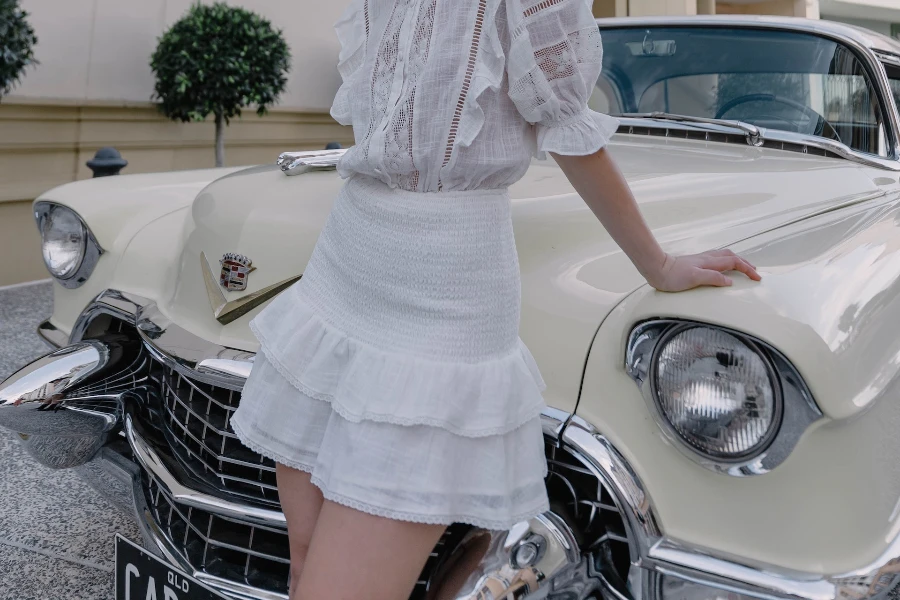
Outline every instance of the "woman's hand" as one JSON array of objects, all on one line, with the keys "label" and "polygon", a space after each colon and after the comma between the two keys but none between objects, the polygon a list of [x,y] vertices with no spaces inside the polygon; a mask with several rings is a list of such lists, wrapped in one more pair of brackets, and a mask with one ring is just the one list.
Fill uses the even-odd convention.
[{"label": "woman's hand", "polygon": [[729,286],[733,281],[722,273],[734,270],[742,272],[755,282],[761,279],[755,267],[729,250],[717,250],[694,255],[672,257],[663,251],[645,222],[627,182],[607,152],[602,149],[595,154],[583,156],[569,156],[553,154],[555,160],[588,206],[650,284],[658,290],[670,292],[682,291],[705,285],[714,286]]},{"label": "woman's hand", "polygon": [[693,255],[673,256],[667,254],[661,267],[654,273],[646,273],[648,283],[658,290],[668,292],[678,292],[701,286],[711,286],[722,287],[732,285],[732,279],[723,273],[729,271],[738,271],[755,281],[762,279],[753,265],[730,250],[716,250]]}]

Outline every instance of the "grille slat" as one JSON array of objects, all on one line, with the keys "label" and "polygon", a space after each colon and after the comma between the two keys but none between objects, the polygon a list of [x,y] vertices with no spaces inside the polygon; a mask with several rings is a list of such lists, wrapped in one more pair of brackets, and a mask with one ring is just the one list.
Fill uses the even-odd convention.
[{"label": "grille slat", "polygon": [[192,380],[169,368],[157,363],[156,378],[162,392],[165,428],[172,450],[176,456],[194,475],[220,490],[223,495],[254,501],[269,506],[279,506],[274,462],[244,447],[234,433],[228,429],[231,417],[239,403],[239,393]]}]

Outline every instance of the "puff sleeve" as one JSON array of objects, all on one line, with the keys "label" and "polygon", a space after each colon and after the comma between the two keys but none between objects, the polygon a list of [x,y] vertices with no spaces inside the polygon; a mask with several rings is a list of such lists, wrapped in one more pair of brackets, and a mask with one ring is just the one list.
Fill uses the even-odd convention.
[{"label": "puff sleeve", "polygon": [[334,99],[330,112],[331,116],[342,125],[352,125],[351,84],[353,75],[361,68],[365,58],[365,47],[367,40],[367,34],[365,8],[365,0],[353,0],[334,26],[341,48],[339,58],[338,70],[342,79],[342,83]]},{"label": "puff sleeve", "polygon": [[548,151],[563,155],[585,155],[594,153],[606,145],[618,126],[618,120],[589,109],[588,102],[600,73],[602,62],[602,48],[599,30],[592,13],[590,0],[507,0],[507,21],[510,32],[507,59],[507,72],[509,83],[509,96],[524,119],[535,125],[538,157]]}]

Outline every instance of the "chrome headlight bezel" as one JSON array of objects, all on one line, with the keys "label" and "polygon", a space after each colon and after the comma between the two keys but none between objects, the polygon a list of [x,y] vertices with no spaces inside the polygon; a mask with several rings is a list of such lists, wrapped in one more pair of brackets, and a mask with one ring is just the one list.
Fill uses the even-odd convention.
[{"label": "chrome headlight bezel", "polygon": [[65,287],[71,289],[77,288],[84,284],[92,273],[100,257],[104,251],[92,233],[90,229],[78,213],[72,209],[64,205],[48,201],[42,201],[34,203],[34,216],[41,239],[43,258],[43,245],[45,244],[43,223],[55,209],[67,211],[78,220],[83,230],[84,246],[80,262],[72,271],[61,276],[53,272],[44,259],[45,266],[56,282]]},{"label": "chrome headlight bezel", "polygon": [[[637,324],[630,333],[626,348],[626,371],[638,385],[653,416],[664,435],[686,456],[701,466],[717,472],[735,476],[759,475],[770,471],[785,461],[805,430],[822,415],[803,380],[788,359],[772,346],[747,334],[724,327],[695,321],[672,319],[654,319]],[[662,409],[655,385],[655,369],[660,351],[666,341],[678,333],[694,327],[707,328],[729,334],[758,354],[769,370],[775,400],[779,405],[777,417],[764,441],[745,454],[726,458],[709,454],[690,444],[672,425]]]}]

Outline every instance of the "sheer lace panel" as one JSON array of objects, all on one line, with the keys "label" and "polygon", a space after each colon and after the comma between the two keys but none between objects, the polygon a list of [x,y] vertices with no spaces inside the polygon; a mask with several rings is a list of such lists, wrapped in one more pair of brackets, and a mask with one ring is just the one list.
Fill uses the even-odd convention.
[{"label": "sheer lace panel", "polygon": [[415,102],[417,85],[427,63],[432,37],[437,0],[428,0],[420,8],[411,44],[405,99],[394,114],[385,141],[385,155],[388,167],[397,174],[397,185],[402,189],[413,191],[418,189],[419,172],[416,168],[413,151],[413,130],[415,118]]},{"label": "sheer lace panel", "polygon": [[[449,136],[443,163],[444,168],[448,165],[451,159],[459,129],[461,117],[464,109],[473,75],[475,71],[487,7],[487,0],[480,0],[476,14],[471,45],[464,78],[459,96],[451,123]],[[443,185],[439,184],[439,190]]]},{"label": "sheer lace panel", "polygon": [[569,42],[565,41],[536,51],[535,56],[537,63],[549,81],[572,76],[575,74],[575,62],[573,56],[569,51]]},{"label": "sheer lace panel", "polygon": [[[588,90],[593,84],[581,81],[582,76],[593,71],[594,65],[598,74],[602,55],[602,46],[599,30],[593,22],[577,20],[577,16],[566,10],[571,7],[563,6],[568,0],[543,0],[523,10],[523,19],[511,33],[513,40],[522,37],[530,38],[533,45],[534,63],[540,73],[530,72],[516,81],[511,82],[510,95],[515,98],[519,109],[528,114],[559,98],[560,90],[587,83]],[[555,120],[562,121],[574,115],[559,114]],[[575,30],[565,30],[567,26],[572,27],[570,21],[576,22]]]},{"label": "sheer lace panel", "polygon": [[368,160],[370,139],[387,114],[394,75],[400,51],[400,38],[404,17],[406,2],[396,2],[393,7],[389,21],[378,49],[371,85],[371,117],[363,146],[364,157]]}]

